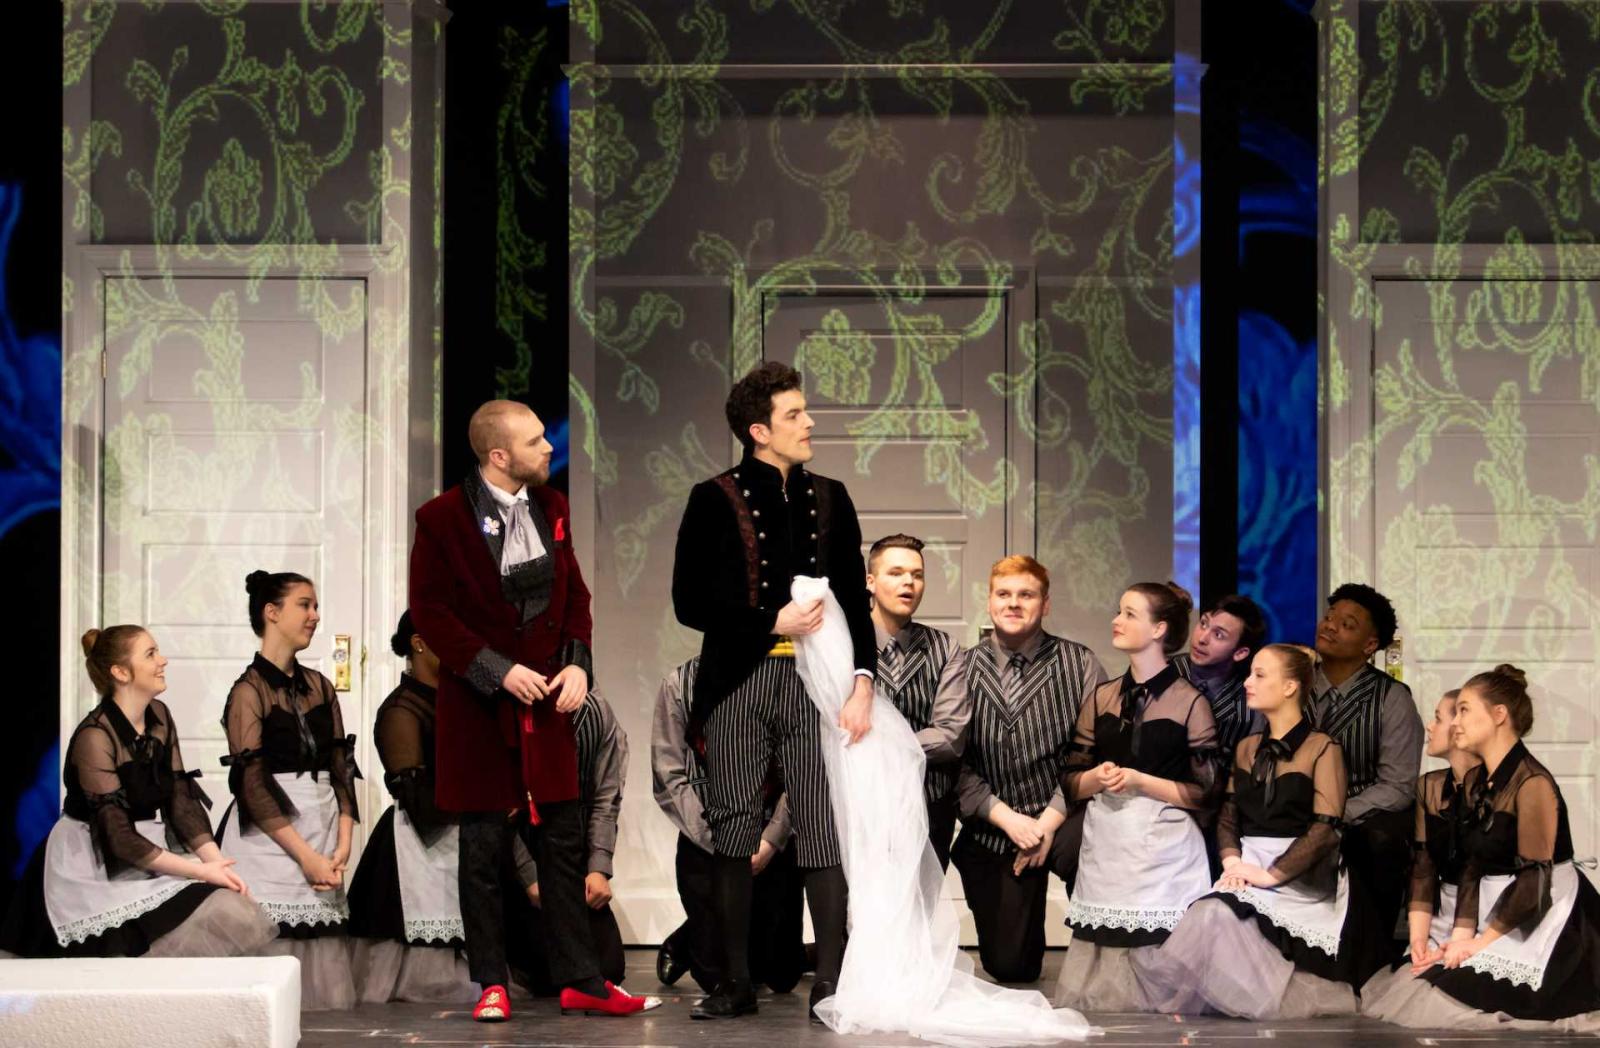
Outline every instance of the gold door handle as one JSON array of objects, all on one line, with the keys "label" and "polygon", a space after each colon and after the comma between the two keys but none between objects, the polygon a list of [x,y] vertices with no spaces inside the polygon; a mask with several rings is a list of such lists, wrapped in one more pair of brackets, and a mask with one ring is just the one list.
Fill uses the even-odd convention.
[{"label": "gold door handle", "polygon": [[336,692],[348,692],[351,687],[351,634],[335,634],[333,641],[332,659],[333,663],[333,681]]}]

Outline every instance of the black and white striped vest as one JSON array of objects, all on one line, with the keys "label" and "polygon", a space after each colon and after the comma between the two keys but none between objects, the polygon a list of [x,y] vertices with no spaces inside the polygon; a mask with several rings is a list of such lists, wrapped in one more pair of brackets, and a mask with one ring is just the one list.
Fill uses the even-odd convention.
[{"label": "black and white striped vest", "polygon": [[1368,663],[1341,687],[1330,687],[1315,697],[1313,727],[1335,739],[1342,748],[1348,771],[1348,797],[1354,797],[1377,781],[1379,769],[1379,740],[1381,728],[1381,708],[1392,677]]},{"label": "black and white striped vest", "polygon": [[[957,642],[948,633],[913,621],[902,630],[895,643],[879,650],[877,678],[885,694],[906,719],[915,733],[927,728],[932,720],[934,702],[943,670],[957,649]],[[955,787],[959,763],[928,764],[925,779],[925,798],[931,804],[948,797]]]},{"label": "black and white striped vest", "polygon": [[[1079,692],[1094,660],[1091,650],[1080,644],[1044,633],[1034,658],[1025,664],[1022,681],[1013,701],[1008,702],[1000,683],[1004,660],[990,641],[981,641],[969,654],[966,664],[966,683],[973,702],[971,730],[963,761],[990,786],[996,796],[1011,808],[1031,817],[1040,815],[1059,786],[1072,744],[1074,723],[1084,696]],[[1006,854],[1015,849],[1004,832],[979,815],[963,820],[963,833],[993,853]]]}]

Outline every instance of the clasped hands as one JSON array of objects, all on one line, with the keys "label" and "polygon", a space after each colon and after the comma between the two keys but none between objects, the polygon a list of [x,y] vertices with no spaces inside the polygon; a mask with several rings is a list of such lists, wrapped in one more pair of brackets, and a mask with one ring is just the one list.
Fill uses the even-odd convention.
[{"label": "clasped hands", "polygon": [[1263,867],[1245,862],[1238,855],[1231,855],[1223,858],[1223,872],[1214,887],[1218,889],[1239,889],[1250,887],[1268,888],[1278,886],[1279,879]]},{"label": "clasped hands", "polygon": [[1430,947],[1427,939],[1413,939],[1410,945],[1413,974],[1418,974],[1435,964],[1441,964],[1448,969],[1458,968],[1470,958],[1488,945],[1482,936],[1473,935],[1463,930],[1452,936],[1451,940],[1441,947]]},{"label": "clasped hands", "polygon": [[568,665],[549,678],[521,664],[515,664],[504,676],[500,686],[519,701],[528,705],[553,695],[556,709],[559,713],[570,713],[576,711],[586,699],[589,687],[588,674],[580,666]]},{"label": "clasped hands", "polygon": [[1103,791],[1119,795],[1142,793],[1147,776],[1142,772],[1106,761],[1083,772],[1079,781],[1078,792],[1080,797],[1088,797]]}]

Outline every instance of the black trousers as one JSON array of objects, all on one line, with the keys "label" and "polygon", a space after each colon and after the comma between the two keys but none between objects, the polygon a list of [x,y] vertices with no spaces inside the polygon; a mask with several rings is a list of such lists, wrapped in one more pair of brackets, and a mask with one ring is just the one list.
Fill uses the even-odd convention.
[{"label": "black trousers", "polygon": [[511,837],[523,826],[528,847],[538,865],[549,976],[555,985],[564,986],[599,977],[583,886],[588,844],[579,800],[539,805],[540,826],[527,826],[525,815],[508,818],[504,811],[465,813],[461,816],[459,854],[459,891],[470,977],[482,986],[508,985],[506,892],[522,893],[516,886],[511,855]]},{"label": "black trousers", "polygon": [[[534,907],[518,883],[510,881],[506,891],[517,891],[518,898],[514,901],[508,899],[508,963],[518,981],[535,995],[551,995],[559,992],[561,985],[550,974],[550,936],[542,906]],[[625,951],[619,926],[612,908],[608,905],[597,910],[586,906],[590,935],[596,963],[602,978],[619,985],[623,982],[626,971]]]},{"label": "black trousers", "polygon": [[958,813],[958,796],[953,792],[945,797],[928,803],[929,839],[940,864],[941,870],[948,870]]},{"label": "black trousers", "polygon": [[[803,878],[792,843],[773,858],[753,883],[749,946],[751,982],[769,986],[775,992],[789,992],[798,983],[806,967],[803,928],[804,911]],[[667,945],[676,957],[685,960],[696,983],[709,994],[721,981],[721,949],[712,892],[713,857],[680,833],[676,858],[677,889],[686,914],[685,922],[668,937]]]},{"label": "black trousers", "polygon": [[979,942],[980,962],[991,977],[1001,983],[1032,983],[1040,978],[1045,948],[1045,911],[1049,874],[1054,873],[1067,883],[1069,891],[1075,881],[1082,830],[1082,809],[1056,832],[1046,864],[1017,875],[1011,872],[1016,852],[996,853],[976,843],[965,832],[957,839],[951,855],[961,877],[966,902],[973,915]]},{"label": "black trousers", "polygon": [[1415,831],[1414,813],[1410,808],[1399,811],[1375,811],[1359,823],[1343,827],[1341,848],[1342,855],[1352,875],[1363,882],[1374,910],[1376,931],[1386,940],[1395,936],[1400,913],[1407,897]]}]

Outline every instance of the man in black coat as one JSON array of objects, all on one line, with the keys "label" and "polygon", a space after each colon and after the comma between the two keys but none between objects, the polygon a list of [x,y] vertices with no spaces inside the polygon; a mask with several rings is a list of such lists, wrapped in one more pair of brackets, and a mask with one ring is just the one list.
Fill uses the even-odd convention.
[{"label": "man in black coat", "polygon": [[856,742],[869,730],[876,654],[856,512],[843,483],[806,472],[813,426],[795,369],[770,361],[738,381],[727,400],[727,420],[746,450],[740,464],[692,489],[677,540],[672,596],[679,621],[705,633],[690,712],[690,737],[703,740],[708,779],[706,813],[716,855],[712,891],[723,955],[724,983],[691,1013],[697,1019],[729,1018],[758,1010],[747,963],[752,886],[750,857],[759,846],[763,824],[763,789],[773,754],[780,758],[817,941],[817,970],[810,1005],[833,994],[842,959],[846,889],[821,749],[819,718],[795,669],[791,638],[813,633],[822,625],[822,601],[799,606],[787,596],[796,575],[826,576],[849,621],[856,671],[855,687],[841,714],[840,725]]}]

